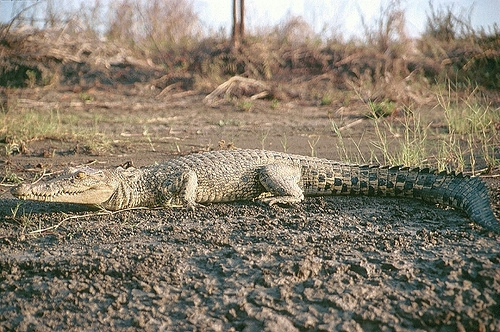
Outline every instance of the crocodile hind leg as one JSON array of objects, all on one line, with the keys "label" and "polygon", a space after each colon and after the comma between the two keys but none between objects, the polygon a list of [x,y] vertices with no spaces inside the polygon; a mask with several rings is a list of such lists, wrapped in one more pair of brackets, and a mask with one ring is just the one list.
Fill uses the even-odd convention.
[{"label": "crocodile hind leg", "polygon": [[196,173],[192,170],[172,176],[168,181],[164,182],[163,190],[165,201],[164,205],[169,207],[180,206],[186,207],[188,209],[193,210],[200,205],[196,203],[196,192],[198,185],[198,178]]},{"label": "crocodile hind leg", "polygon": [[269,196],[258,198],[263,202],[272,205],[277,203],[284,204],[288,204],[297,203],[303,200],[304,198],[303,190],[300,188],[299,184],[301,177],[301,172],[300,167],[283,164],[271,164],[265,166],[260,170],[259,177],[260,182],[268,192],[262,196]]}]

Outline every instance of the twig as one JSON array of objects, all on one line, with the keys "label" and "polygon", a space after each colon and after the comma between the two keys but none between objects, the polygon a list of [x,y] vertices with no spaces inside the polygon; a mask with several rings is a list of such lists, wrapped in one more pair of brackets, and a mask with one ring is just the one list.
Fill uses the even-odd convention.
[{"label": "twig", "polygon": [[41,176],[32,183],[33,184],[35,184],[41,180],[44,176],[49,175],[47,174],[45,169],[43,169],[43,172]]},{"label": "twig", "polygon": [[110,215],[112,215],[126,211],[137,210],[149,209],[150,211],[150,208],[141,207],[137,207],[124,209],[117,211],[110,211],[105,209],[101,207],[101,211],[96,213],[89,213],[82,215],[77,215],[69,216],[65,218],[55,225],[50,226],[45,228],[42,228],[28,232],[29,235],[39,234],[47,231],[54,230],[58,228],[65,222],[69,220],[77,219],[95,216]]},{"label": "twig", "polygon": [[3,36],[0,36],[2,39],[5,38],[5,37],[10,30],[14,22],[21,17],[22,14],[27,11],[41,3],[41,2],[36,1],[38,2],[36,2],[21,9],[10,21],[7,25],[2,32],[4,32]]},{"label": "twig", "polygon": [[495,178],[500,177],[500,174],[494,174],[490,175],[481,175],[482,178]]},{"label": "twig", "polygon": [[250,97],[251,100],[254,100],[267,97],[269,94],[269,92],[267,91],[262,91],[262,92],[255,94]]},{"label": "twig", "polygon": [[364,119],[359,119],[357,120],[352,122],[344,126],[339,128],[338,130],[341,131],[345,129],[347,129],[356,125],[364,121],[362,120]]}]

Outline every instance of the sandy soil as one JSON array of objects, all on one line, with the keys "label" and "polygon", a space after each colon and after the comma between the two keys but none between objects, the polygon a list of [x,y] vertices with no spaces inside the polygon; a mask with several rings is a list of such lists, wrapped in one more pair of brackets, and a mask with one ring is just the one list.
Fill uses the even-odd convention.
[{"label": "sandy soil", "polygon": [[[25,202],[21,204],[10,196],[7,185],[1,185],[0,194],[0,330],[32,331],[65,330],[118,330],[301,331],[308,330],[371,331],[500,331],[500,236],[485,231],[460,212],[406,199],[351,197],[311,198],[294,207],[267,207],[252,203],[213,204],[193,212],[181,210],[135,210],[109,214],[74,206]],[[30,142],[25,153],[1,158],[2,175],[13,173],[29,181],[37,178],[43,169],[56,172],[66,166],[92,162],[97,167],[110,167],[130,161],[139,166],[171,158],[178,154],[218,147],[221,140],[243,148],[264,148],[336,159],[340,155],[331,125],[331,118],[341,125],[359,121],[345,132],[363,147],[369,146],[370,130],[362,112],[348,112],[338,105],[314,106],[290,102],[271,109],[269,101],[256,101],[248,112],[237,111],[232,103],[213,108],[202,104],[202,95],[181,92],[159,99],[143,95],[91,91],[92,101],[83,102],[74,91],[26,90],[16,96],[19,107],[37,102],[40,109],[58,107],[64,112],[72,112],[110,139],[104,143],[92,145],[78,139],[69,141],[49,140]],[[495,205],[500,202],[500,181],[496,178],[487,178]]]}]

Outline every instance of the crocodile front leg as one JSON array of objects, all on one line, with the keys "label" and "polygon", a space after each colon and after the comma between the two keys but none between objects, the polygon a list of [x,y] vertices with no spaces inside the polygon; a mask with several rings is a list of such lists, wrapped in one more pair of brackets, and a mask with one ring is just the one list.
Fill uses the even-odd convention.
[{"label": "crocodile front leg", "polygon": [[269,197],[260,197],[259,199],[263,202],[272,205],[277,203],[284,204],[289,204],[301,202],[304,198],[303,190],[300,188],[299,184],[301,177],[301,170],[299,166],[294,166],[283,164],[272,164],[264,166],[260,171],[259,176],[260,182],[268,192],[260,196],[265,196],[272,195]]},{"label": "crocodile front leg", "polygon": [[173,174],[168,180],[164,182],[162,189],[164,205],[170,207],[182,206],[188,209],[193,210],[200,205],[196,203],[196,191],[198,187],[198,178],[196,172],[191,170],[177,174]]}]

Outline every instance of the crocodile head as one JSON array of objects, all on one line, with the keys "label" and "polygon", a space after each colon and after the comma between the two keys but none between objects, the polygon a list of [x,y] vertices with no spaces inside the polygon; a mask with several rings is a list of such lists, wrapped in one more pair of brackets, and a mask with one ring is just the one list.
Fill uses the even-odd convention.
[{"label": "crocodile head", "polygon": [[91,205],[98,205],[107,201],[113,194],[117,185],[113,184],[107,171],[93,169],[89,167],[79,167],[77,168],[71,168],[61,175],[47,181],[42,181],[32,184],[22,184],[16,187],[11,190],[12,195],[20,199],[29,200],[55,202],[71,203]]}]

